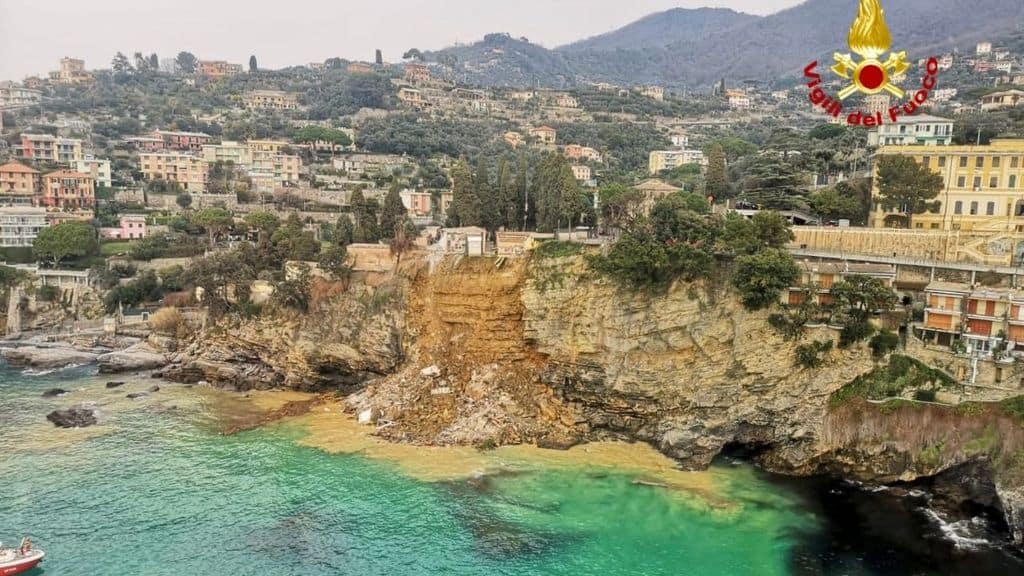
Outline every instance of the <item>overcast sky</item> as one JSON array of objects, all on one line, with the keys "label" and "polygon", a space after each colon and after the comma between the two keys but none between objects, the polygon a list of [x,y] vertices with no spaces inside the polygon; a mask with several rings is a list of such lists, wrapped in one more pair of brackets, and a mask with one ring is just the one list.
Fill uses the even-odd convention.
[{"label": "overcast sky", "polygon": [[0,0],[0,79],[18,79],[56,69],[58,60],[64,55],[85,58],[87,68],[107,68],[115,51],[157,53],[164,58],[185,49],[204,59],[223,59],[244,64],[255,53],[261,67],[274,68],[323,60],[331,56],[372,61],[375,47],[383,50],[386,61],[397,61],[407,48],[433,49],[477,40],[488,32],[509,32],[550,48],[617,28],[650,13],[675,7],[723,6],[754,14],[767,14],[799,3],[803,0],[491,0],[231,0],[185,0],[159,1],[135,0]]}]

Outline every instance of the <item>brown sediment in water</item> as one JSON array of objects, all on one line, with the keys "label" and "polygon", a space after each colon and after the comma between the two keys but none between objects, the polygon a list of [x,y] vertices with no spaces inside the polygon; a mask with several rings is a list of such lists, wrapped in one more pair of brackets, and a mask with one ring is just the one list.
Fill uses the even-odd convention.
[{"label": "brown sediment in water", "polygon": [[543,469],[600,469],[635,475],[634,481],[650,487],[667,489],[673,493],[683,495],[690,504],[723,511],[735,508],[735,503],[721,492],[726,480],[715,470],[696,472],[679,470],[675,462],[645,443],[603,442],[578,445],[567,450],[542,449],[532,445],[503,446],[492,450],[481,450],[466,446],[445,446],[439,447],[394,443],[373,435],[373,427],[358,424],[339,402],[330,402],[319,405],[304,416],[288,420],[288,424],[300,426],[308,433],[298,443],[334,454],[356,454],[393,464],[402,473],[422,481],[449,481],[510,472],[526,472]]},{"label": "brown sediment in water", "polygon": [[[223,434],[230,435],[268,425],[287,418],[292,418],[306,414],[316,406],[326,401],[324,397],[315,397],[305,399],[284,401],[279,407],[264,411],[261,416],[257,413],[253,413],[253,418],[245,421],[235,423],[224,429]],[[264,398],[252,402],[252,407],[263,410],[285,399],[283,398]]]}]

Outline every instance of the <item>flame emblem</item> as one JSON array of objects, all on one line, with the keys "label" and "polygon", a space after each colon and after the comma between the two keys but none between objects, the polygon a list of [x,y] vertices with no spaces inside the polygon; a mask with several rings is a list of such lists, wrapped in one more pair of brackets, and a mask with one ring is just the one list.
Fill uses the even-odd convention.
[{"label": "flame emblem", "polygon": [[838,92],[839,99],[844,99],[858,91],[870,95],[885,91],[901,99],[905,92],[890,82],[893,77],[903,74],[910,66],[906,61],[906,52],[891,52],[884,62],[878,59],[889,50],[892,42],[890,33],[884,19],[884,12],[878,0],[860,0],[858,14],[849,31],[848,38],[848,47],[863,59],[859,63],[848,54],[834,53],[835,64],[830,68],[838,75],[853,82]]}]

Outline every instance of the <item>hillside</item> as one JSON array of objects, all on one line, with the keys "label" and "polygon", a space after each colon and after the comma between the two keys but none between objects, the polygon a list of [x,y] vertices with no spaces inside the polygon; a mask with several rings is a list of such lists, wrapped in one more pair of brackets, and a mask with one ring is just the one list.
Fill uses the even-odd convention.
[{"label": "hillside", "polygon": [[557,50],[564,53],[577,53],[589,51],[634,50],[653,48],[660,48],[680,42],[703,39],[730,29],[757,21],[760,17],[734,11],[730,9],[712,8],[686,9],[678,8],[652,14],[616,30],[567,45]]},{"label": "hillside", "polygon": [[[745,79],[770,80],[795,75],[811,59],[824,57],[845,47],[845,37],[857,11],[854,0],[809,0],[803,4],[765,17],[750,16],[727,10],[671,10],[652,15],[609,33],[552,50],[504,35],[489,35],[481,42],[431,53],[432,59],[448,53],[457,59],[463,81],[485,85],[508,86],[537,85],[563,87],[586,81],[605,81],[620,84],[658,83],[668,86],[706,86],[723,77],[736,81]],[[906,0],[886,3],[886,19],[893,36],[893,47],[909,52],[912,59],[956,47],[971,48],[974,42],[999,38],[1018,30],[1024,18],[1024,3],[1019,0]]]}]

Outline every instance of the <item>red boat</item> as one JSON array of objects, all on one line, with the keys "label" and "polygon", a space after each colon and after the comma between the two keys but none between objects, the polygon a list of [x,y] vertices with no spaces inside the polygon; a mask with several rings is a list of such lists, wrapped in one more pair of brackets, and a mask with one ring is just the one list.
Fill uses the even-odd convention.
[{"label": "red boat", "polygon": [[31,541],[27,538],[23,538],[20,547],[16,549],[0,547],[0,576],[11,576],[24,573],[36,567],[43,559],[45,555],[43,550],[33,549]]}]

